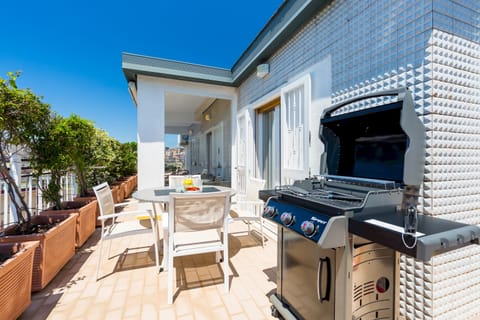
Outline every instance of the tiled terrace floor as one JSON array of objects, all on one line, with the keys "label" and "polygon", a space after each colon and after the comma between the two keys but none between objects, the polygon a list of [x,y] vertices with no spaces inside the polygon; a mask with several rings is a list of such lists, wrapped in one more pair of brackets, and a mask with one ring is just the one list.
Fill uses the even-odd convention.
[{"label": "tiled terrace floor", "polygon": [[[173,305],[167,305],[167,272],[155,273],[154,251],[151,237],[145,235],[113,240],[111,250],[111,259],[107,261],[107,249],[103,252],[100,279],[96,282],[95,277],[100,229],[96,230],[94,234],[44,290],[32,295],[32,302],[20,319],[159,319],[165,320],[172,319],[186,320],[195,319],[275,319],[270,314],[270,304],[267,296],[276,289],[276,242],[269,239],[263,249],[257,237],[248,236],[245,232],[236,233],[247,229],[241,221],[230,224],[230,251],[230,293],[225,293],[221,265],[215,263],[215,257],[213,253],[175,259],[175,264],[177,283]],[[136,249],[125,251],[127,247]]]}]

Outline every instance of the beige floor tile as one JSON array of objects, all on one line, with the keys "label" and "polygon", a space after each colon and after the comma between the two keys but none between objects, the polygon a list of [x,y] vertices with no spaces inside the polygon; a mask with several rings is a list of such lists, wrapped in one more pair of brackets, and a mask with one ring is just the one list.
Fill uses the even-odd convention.
[{"label": "beige floor tile", "polygon": [[261,319],[264,317],[263,312],[260,310],[252,299],[247,299],[249,300],[244,300],[240,302],[248,318],[252,320]]},{"label": "beige floor tile", "polygon": [[158,317],[158,312],[156,306],[152,304],[143,304],[142,306],[141,315],[141,319],[150,320],[159,318]]},{"label": "beige floor tile", "polygon": [[[276,243],[272,240],[267,241],[264,249],[256,238],[242,233],[230,235],[230,263],[229,267],[230,281],[230,293],[225,293],[224,289],[222,265],[215,263],[215,254],[208,254],[175,258],[175,273],[177,284],[174,288],[174,305],[167,305],[167,272],[156,273],[154,251],[150,235],[139,236],[113,240],[110,258],[107,257],[108,242],[104,244],[100,273],[100,279],[96,281],[95,276],[98,254],[99,228],[93,235],[62,270],[46,289],[32,295],[32,303],[20,318],[29,320],[58,319],[108,319],[215,320],[274,319],[270,314],[270,305],[267,295],[276,289],[275,277],[276,267]],[[245,226],[240,222],[230,224],[231,230],[244,230]]]},{"label": "beige floor tile", "polygon": [[111,310],[106,313],[104,320],[115,320],[122,319],[122,310],[120,309],[114,309],[116,310]]}]

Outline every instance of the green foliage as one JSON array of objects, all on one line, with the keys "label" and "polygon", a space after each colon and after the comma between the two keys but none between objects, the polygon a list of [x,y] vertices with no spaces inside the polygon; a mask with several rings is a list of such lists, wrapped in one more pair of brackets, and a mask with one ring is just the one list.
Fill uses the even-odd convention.
[{"label": "green foliage", "polygon": [[61,209],[61,177],[72,167],[73,159],[69,148],[71,142],[69,136],[65,135],[64,124],[64,120],[60,115],[51,116],[48,126],[44,126],[44,131],[41,138],[36,143],[31,146],[31,164],[35,174],[39,176],[48,173],[52,174],[49,183],[45,186],[39,186],[42,191],[44,199],[51,203],[53,203],[56,209]]},{"label": "green foliage", "polygon": [[[0,78],[0,173],[4,176],[9,187],[9,195],[12,202],[16,209],[18,221],[29,221],[31,214],[26,203],[21,196],[20,190],[13,179],[9,175],[7,164],[13,151],[24,148],[30,148],[44,138],[45,128],[49,126],[51,115],[50,106],[42,102],[41,98],[28,89],[18,89],[16,81],[20,74],[19,72],[15,73],[9,72],[7,80]],[[26,212],[26,217],[21,213]]]},{"label": "green foliage", "polygon": [[173,164],[165,164],[165,172],[169,172],[171,173],[175,172],[178,168],[177,165]]},{"label": "green foliage", "polygon": [[[49,105],[42,102],[40,97],[34,94],[28,89],[18,89],[15,81],[20,73],[8,73],[8,80],[0,79],[0,174],[8,178],[7,182],[12,185],[10,198],[17,199],[20,203],[13,201],[18,213],[25,211],[29,220],[30,214],[18,188],[8,174],[7,162],[11,154],[11,149],[26,148],[30,150],[32,167],[38,176],[50,172],[51,178],[46,186],[39,186],[43,192],[43,197],[57,208],[61,208],[61,177],[69,170],[75,170],[80,190],[80,195],[85,196],[91,187],[104,181],[113,182],[119,178],[136,173],[137,146],[136,142],[121,143],[109,136],[106,132],[95,127],[94,123],[74,114],[67,118],[62,117],[51,112]],[[26,221],[20,213],[19,220]]]},{"label": "green foliage", "polygon": [[0,78],[0,131],[1,129],[0,144],[1,150],[7,150],[8,147],[13,145],[27,147],[35,142],[37,137],[41,136],[44,127],[51,115],[50,106],[42,102],[40,97],[36,95],[28,89],[17,89],[16,80],[21,73],[10,73],[8,81]]},{"label": "green foliage", "polygon": [[127,176],[135,174],[137,171],[137,142],[129,142],[121,144],[120,150],[121,164],[121,168],[120,172],[121,176]]},{"label": "green foliage", "polygon": [[136,173],[137,169],[137,142],[119,143],[117,142],[115,149],[115,156],[113,160],[110,165],[111,171],[110,173],[112,180],[116,180],[122,177],[128,176]]},{"label": "green foliage", "polygon": [[92,139],[95,160],[95,165],[91,167],[87,174],[87,185],[90,187],[98,184],[105,181],[112,183],[115,179],[111,178],[112,164],[116,158],[117,146],[120,143],[111,137],[106,132],[102,130],[97,128],[94,136]]},{"label": "green foliage", "polygon": [[59,130],[65,137],[68,142],[66,149],[70,157],[78,180],[81,196],[87,195],[88,188],[87,179],[88,173],[91,168],[96,165],[98,160],[95,151],[95,145],[93,141],[97,132],[93,122],[82,118],[79,116],[74,114],[69,117],[63,119],[59,125]]}]

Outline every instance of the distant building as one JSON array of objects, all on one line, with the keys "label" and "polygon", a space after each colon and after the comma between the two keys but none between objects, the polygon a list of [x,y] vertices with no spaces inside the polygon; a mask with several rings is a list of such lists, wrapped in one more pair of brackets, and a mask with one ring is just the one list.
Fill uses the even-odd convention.
[{"label": "distant building", "polygon": [[178,169],[176,170],[185,169],[185,152],[183,147],[177,147],[173,148],[167,148],[165,151],[165,166],[174,166]]}]

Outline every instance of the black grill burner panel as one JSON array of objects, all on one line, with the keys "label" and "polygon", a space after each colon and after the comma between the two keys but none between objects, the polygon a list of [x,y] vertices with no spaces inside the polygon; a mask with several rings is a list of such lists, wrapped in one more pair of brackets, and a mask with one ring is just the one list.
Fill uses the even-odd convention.
[{"label": "black grill burner panel", "polygon": [[325,176],[296,181],[292,185],[282,186],[276,189],[276,194],[283,200],[297,205],[306,208],[327,214],[331,216],[340,215],[344,215],[347,211],[354,212],[358,212],[366,210],[370,212],[380,207],[394,209],[400,204],[402,191],[394,182],[368,179],[356,179],[343,177]]},{"label": "black grill burner panel", "polygon": [[291,201],[292,203],[312,209],[320,210],[324,212],[327,212],[332,215],[343,214],[345,210],[353,210],[361,207],[364,199],[354,196],[350,194],[342,193],[330,190],[318,189],[311,191],[292,186],[288,186],[277,190],[278,194],[281,195],[282,199],[286,201]]}]

